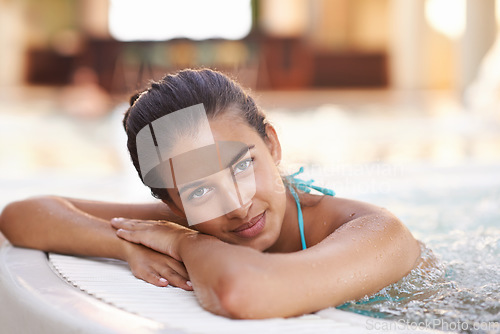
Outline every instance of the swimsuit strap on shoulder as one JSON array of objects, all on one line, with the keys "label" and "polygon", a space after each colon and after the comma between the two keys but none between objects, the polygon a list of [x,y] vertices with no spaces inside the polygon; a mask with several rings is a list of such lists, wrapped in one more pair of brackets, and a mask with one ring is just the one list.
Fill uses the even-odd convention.
[{"label": "swimsuit strap on shoulder", "polygon": [[307,181],[294,177],[304,172],[304,167],[300,167],[299,171],[286,177],[287,180],[289,184],[293,185],[299,190],[308,193],[310,193],[311,189],[317,190],[318,191],[326,195],[333,196],[335,196],[335,192],[333,190],[313,185],[314,179],[311,179]]},{"label": "swimsuit strap on shoulder", "polygon": [[298,170],[300,171],[285,177],[288,182],[288,187],[291,193],[295,200],[297,208],[298,214],[298,220],[302,249],[307,249],[305,238],[303,217],[299,199],[297,194],[293,187],[294,186],[301,191],[308,193],[310,193],[311,189],[314,189],[326,195],[335,196],[335,191],[325,188],[312,185],[314,181],[313,179],[306,181],[294,177],[304,171],[303,166]]},{"label": "swimsuit strap on shoulder", "polygon": [[293,188],[289,184],[289,188],[291,193],[295,200],[297,208],[298,214],[298,222],[302,247],[303,250],[307,249],[306,240],[305,242],[304,226],[302,213],[300,204],[298,196]]}]

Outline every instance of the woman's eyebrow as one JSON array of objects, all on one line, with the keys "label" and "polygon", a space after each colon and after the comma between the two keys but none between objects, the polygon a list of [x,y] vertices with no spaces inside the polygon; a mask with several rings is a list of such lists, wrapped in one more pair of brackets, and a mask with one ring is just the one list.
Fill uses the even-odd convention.
[{"label": "woman's eyebrow", "polygon": [[180,195],[184,192],[189,189],[200,185],[204,183],[206,181],[204,180],[198,180],[200,181],[195,181],[184,186],[179,189],[179,195]]},{"label": "woman's eyebrow", "polygon": [[247,151],[251,150],[256,147],[254,146],[256,145],[248,145],[250,146],[246,146],[236,154],[228,164],[226,167],[227,168],[228,168],[238,161],[241,157],[245,155]]}]

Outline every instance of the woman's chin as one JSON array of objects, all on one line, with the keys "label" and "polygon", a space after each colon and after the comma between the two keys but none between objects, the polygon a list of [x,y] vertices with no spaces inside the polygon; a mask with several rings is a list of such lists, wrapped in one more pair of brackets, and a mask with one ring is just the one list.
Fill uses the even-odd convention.
[{"label": "woman's chin", "polygon": [[272,229],[271,226],[267,226],[270,228],[266,231],[266,230],[257,238],[250,244],[248,246],[260,251],[264,252],[270,248],[276,243],[278,239],[280,234],[280,230],[275,228],[276,229]]}]

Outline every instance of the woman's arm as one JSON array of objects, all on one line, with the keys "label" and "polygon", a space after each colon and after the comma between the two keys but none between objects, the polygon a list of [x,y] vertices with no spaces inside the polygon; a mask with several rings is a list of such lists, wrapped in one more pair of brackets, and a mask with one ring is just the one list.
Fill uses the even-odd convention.
[{"label": "woman's arm", "polygon": [[121,204],[70,199],[53,196],[42,196],[11,203],[7,205],[0,216],[0,230],[13,245],[60,253],[87,256],[109,257],[123,260],[128,262],[134,275],[156,285],[165,286],[169,282],[174,285],[190,289],[186,284],[188,277],[184,267],[180,262],[142,246],[131,244],[117,237],[115,231],[111,226],[109,221],[111,217],[121,216],[139,219],[166,219],[173,216],[163,204]]},{"label": "woman's arm", "polygon": [[419,256],[418,243],[400,221],[384,209],[367,206],[356,211],[364,213],[347,222],[324,240],[304,251],[284,254],[262,253],[247,247],[227,244],[213,237],[185,230],[181,227],[168,224],[147,226],[131,222],[114,222],[120,236],[134,242],[142,243],[179,259],[185,264],[201,305],[211,312],[234,318],[260,318],[293,316],[318,310],[326,307],[339,305],[347,301],[371,294],[400,279],[412,269]]},{"label": "woman's arm", "polygon": [[182,219],[174,214],[164,202],[146,203],[121,203],[97,201],[71,198],[63,198],[68,201],[76,208],[94,216],[109,220],[115,217],[124,217],[132,219],[151,220],[166,220],[181,223]]},{"label": "woman's arm", "polygon": [[0,221],[0,228],[2,232],[13,245],[61,253],[94,256],[99,256],[124,259],[124,244],[117,238],[113,237],[113,231],[106,219],[98,217],[79,209],[66,199],[54,196],[41,196],[11,203],[3,210]]},{"label": "woman's arm", "polygon": [[108,257],[123,259],[123,241],[116,237],[113,228],[109,225],[109,220],[114,217],[127,217],[137,219],[169,219],[168,209],[161,209],[162,205],[158,203],[146,204],[125,204],[91,201],[50,196],[41,196],[11,203],[5,207],[0,218],[0,229],[12,244],[18,246],[35,248],[47,251],[72,254]]},{"label": "woman's arm", "polygon": [[[390,284],[396,282],[410,272],[420,255],[418,244],[401,222],[389,213],[380,212],[360,217],[345,224],[320,243],[302,252],[283,254],[267,254],[265,261],[254,261],[248,273],[236,281],[231,293],[233,297],[229,298],[228,309],[232,310],[237,317],[293,316],[316,311],[327,307],[340,305],[347,301],[358,299],[366,295],[370,295]],[[245,303],[248,298],[252,303]],[[259,283],[251,284],[252,280]]]}]

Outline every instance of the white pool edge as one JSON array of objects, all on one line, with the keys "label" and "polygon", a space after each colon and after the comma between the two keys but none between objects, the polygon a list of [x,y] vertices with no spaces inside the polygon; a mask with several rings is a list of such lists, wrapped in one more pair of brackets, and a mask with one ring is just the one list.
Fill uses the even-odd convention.
[{"label": "white pool edge", "polygon": [[[50,266],[46,253],[36,250],[14,247],[5,241],[0,247],[0,316],[1,332],[10,333],[125,333],[187,333],[182,330],[170,327],[166,324],[145,318],[120,309],[99,300],[72,286],[55,273]],[[341,310],[330,308],[316,313],[322,317],[345,323],[349,323],[352,327],[339,328],[339,332],[358,333],[438,333],[439,331],[422,328],[408,330],[402,329],[390,321],[368,317]]]},{"label": "white pool edge", "polygon": [[0,248],[0,297],[1,303],[0,322],[4,333],[57,333],[62,331],[66,333],[181,333],[177,330],[170,329],[159,323],[121,310],[106,304],[72,287],[55,274],[49,266],[45,252],[35,250],[13,247],[6,242]]}]

